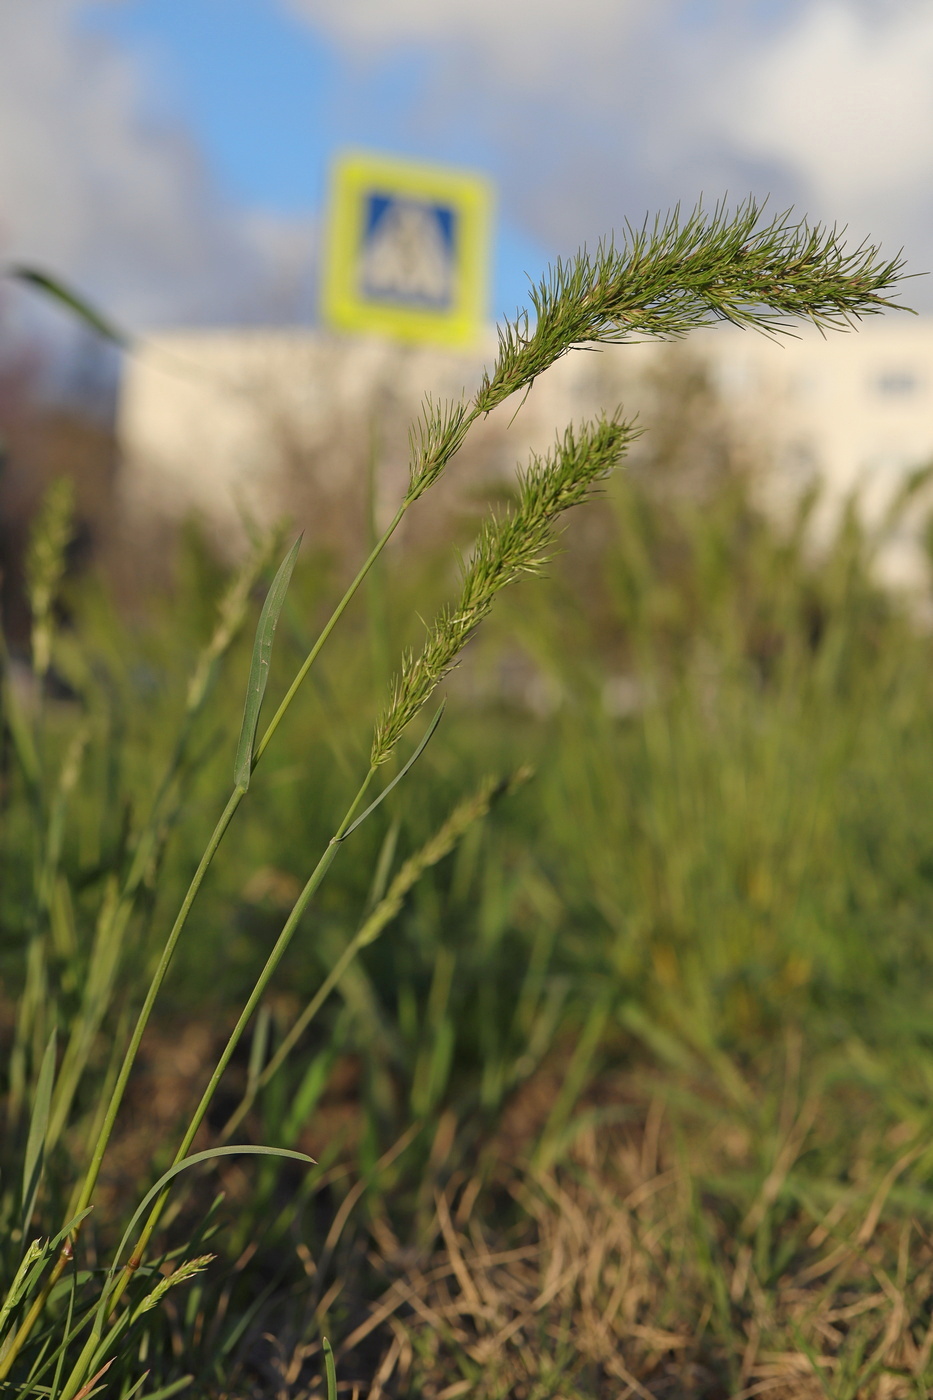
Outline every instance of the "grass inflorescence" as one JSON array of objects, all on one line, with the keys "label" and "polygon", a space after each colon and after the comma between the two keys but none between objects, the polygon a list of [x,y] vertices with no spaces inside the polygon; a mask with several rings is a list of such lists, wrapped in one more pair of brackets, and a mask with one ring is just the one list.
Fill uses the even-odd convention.
[{"label": "grass inflorescence", "polygon": [[520,477],[517,504],[508,514],[484,522],[463,576],[459,598],[438,615],[418,656],[410,652],[405,655],[389,707],[377,723],[370,762],[376,767],[386,762],[407,727],[453,667],[478,626],[489,615],[498,593],[524,575],[539,573],[548,559],[556,523],[567,510],[586,501],[596,485],[618,466],[636,431],[631,425],[605,419],[576,433],[571,427],[547,457],[535,460]]}]

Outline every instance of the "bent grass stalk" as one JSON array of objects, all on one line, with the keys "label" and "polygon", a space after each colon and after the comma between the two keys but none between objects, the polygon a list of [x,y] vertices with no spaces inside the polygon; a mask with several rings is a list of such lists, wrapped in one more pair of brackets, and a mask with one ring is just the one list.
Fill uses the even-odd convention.
[{"label": "bent grass stalk", "polygon": [[[530,293],[535,324],[526,312],[500,327],[498,357],[471,401],[435,406],[428,398],[413,432],[409,488],[391,523],[374,546],[309,653],[237,781],[195,871],[146,994],[77,1196],[75,1216],[87,1211],[139,1046],[176,946],[209,866],[247,790],[249,774],[261,757],[314,661],[409,508],[435,483],[460,448],[471,425],[515,393],[529,388],[537,376],[574,347],[644,338],[676,338],[699,326],[722,320],[774,333],[800,317],[822,328],[846,328],[857,318],[895,305],[883,295],[902,277],[902,259],[882,260],[876,247],[865,243],[847,253],[836,231],[791,221],[789,213],[762,224],[759,206],[751,198],[732,214],[721,204],[708,217],[701,206],[684,220],[679,212],[636,230],[628,225],[621,249],[611,241],[554,268]],[[456,606],[443,610],[429,631],[419,657],[406,653],[389,703],[374,731],[369,771],[350,809],[319,861],[279,937],[184,1137],[189,1146],[233,1049],[339,844],[374,807],[354,818],[378,768],[391,756],[402,734],[458,659],[463,646],[489,611],[499,590],[525,573],[537,573],[544,564],[556,521],[563,510],[588,498],[594,486],[620,459],[637,430],[613,418],[566,436],[553,455],[533,463],[521,481],[518,506],[511,514],[483,526]],[[73,1252],[78,1227],[71,1220],[64,1247],[48,1279],[0,1362],[0,1381],[6,1377]],[[137,1262],[155,1220],[145,1228],[130,1262]]]}]

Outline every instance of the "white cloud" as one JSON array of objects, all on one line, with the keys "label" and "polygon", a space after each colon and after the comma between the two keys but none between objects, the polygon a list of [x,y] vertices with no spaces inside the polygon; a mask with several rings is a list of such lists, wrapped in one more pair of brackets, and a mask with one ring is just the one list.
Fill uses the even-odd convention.
[{"label": "white cloud", "polygon": [[0,3],[0,257],[40,264],[71,280],[131,327],[182,319],[208,319],[257,311],[267,291],[266,276],[279,250],[278,235],[287,241],[293,230],[224,206],[195,147],[181,126],[173,127],[146,115],[147,77],[136,64],[111,43],[77,29],[80,0],[29,0],[29,4]]},{"label": "white cloud", "polygon": [[928,180],[933,170],[933,10],[909,0],[880,5],[873,11],[842,0],[820,0],[798,16],[797,21],[765,49],[750,55],[748,63],[728,88],[720,134],[745,151],[767,154],[789,163],[822,199],[858,204],[891,196],[909,198],[916,181]]},{"label": "white cloud", "polygon": [[[386,111],[385,136],[436,157],[464,143],[484,151],[501,184],[503,211],[544,245],[562,251],[674,200],[771,190],[777,207],[789,203],[901,245],[917,269],[933,262],[933,10],[926,0],[543,0],[275,0],[344,50],[345,102],[364,92],[374,67],[416,47],[423,58],[407,112]],[[307,295],[310,228],[225,204],[185,127],[147,114],[153,76],[112,42],[80,31],[75,22],[89,0],[0,0],[0,256],[41,263],[71,279],[130,325],[290,314],[299,295]]]},{"label": "white cloud", "polygon": [[634,34],[644,19],[670,7],[672,0],[283,0],[290,9],[339,40],[370,51],[385,45],[418,43],[466,45],[481,52],[493,70],[506,73],[517,86],[540,79],[566,63],[571,56],[588,50],[596,61],[607,38],[618,44]]},{"label": "white cloud", "polygon": [[429,54],[434,80],[424,86],[410,115],[409,131],[431,131],[455,118],[483,134],[499,172],[504,206],[542,240],[562,249],[651,209],[718,194],[773,193],[773,207],[791,203],[814,216],[849,223],[856,238],[870,232],[895,250],[902,242],[917,269],[933,263],[933,258],[933,11],[927,0],[648,0],[304,0],[279,0],[351,54],[373,63],[415,43]]}]

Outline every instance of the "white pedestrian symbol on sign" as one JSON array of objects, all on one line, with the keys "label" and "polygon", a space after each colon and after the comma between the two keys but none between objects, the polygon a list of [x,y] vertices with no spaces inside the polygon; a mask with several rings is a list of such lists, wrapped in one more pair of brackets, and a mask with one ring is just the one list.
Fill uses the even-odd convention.
[{"label": "white pedestrian symbol on sign", "polygon": [[454,229],[455,211],[442,205],[373,193],[367,200],[361,267],[362,294],[375,300],[443,309],[451,304],[454,295],[455,263]]},{"label": "white pedestrian symbol on sign", "polygon": [[338,333],[387,335],[405,342],[439,345],[465,350],[477,346],[488,311],[492,190],[479,174],[371,153],[348,152],[338,157],[333,166],[321,266],[321,313],[323,321]]}]

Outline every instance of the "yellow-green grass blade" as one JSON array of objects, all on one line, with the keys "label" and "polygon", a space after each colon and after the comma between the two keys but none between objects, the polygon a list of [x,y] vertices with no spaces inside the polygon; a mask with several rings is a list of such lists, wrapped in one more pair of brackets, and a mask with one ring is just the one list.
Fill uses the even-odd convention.
[{"label": "yellow-green grass blade", "polygon": [[333,1351],[329,1340],[325,1337],[323,1341],[327,1389],[327,1400],[337,1400],[337,1384],[336,1371]]},{"label": "yellow-green grass blade", "polygon": [[353,822],[342,833],[338,840],[344,841],[360,826],[367,820],[408,773],[421,756],[437,729],[446,707],[446,699],[436,712],[425,734],[415,750],[399,772]]}]

